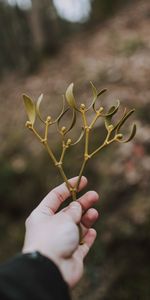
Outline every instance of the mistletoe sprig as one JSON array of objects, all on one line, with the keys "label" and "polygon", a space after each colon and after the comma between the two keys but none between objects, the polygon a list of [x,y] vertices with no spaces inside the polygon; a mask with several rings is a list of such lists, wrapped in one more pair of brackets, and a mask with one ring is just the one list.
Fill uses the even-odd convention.
[{"label": "mistletoe sprig", "polygon": [[[28,116],[28,120],[26,123],[26,127],[30,129],[35,135],[39,141],[43,144],[55,166],[57,167],[71,195],[73,200],[76,200],[77,196],[78,189],[83,172],[86,165],[89,160],[97,153],[102,149],[113,143],[113,142],[126,143],[132,140],[136,133],[136,126],[137,125],[133,124],[129,137],[126,139],[123,138],[123,134],[121,132],[122,127],[127,120],[133,113],[134,109],[127,111],[125,107],[123,114],[119,120],[114,124],[112,118],[118,111],[120,104],[119,99],[116,105],[111,106],[106,113],[103,105],[96,109],[96,103],[98,98],[106,92],[106,89],[102,89],[99,93],[91,81],[90,82],[93,94],[93,99],[91,103],[88,107],[83,103],[78,106],[75,99],[73,90],[74,84],[72,83],[69,85],[63,98],[63,104],[62,109],[59,115],[55,120],[50,116],[48,115],[46,119],[43,118],[40,110],[40,106],[43,99],[43,94],[41,94],[36,103],[27,95],[23,95],[24,102],[26,111]],[[84,137],[84,147],[83,160],[80,169],[79,175],[76,183],[73,187],[70,183],[65,172],[64,167],[64,158],[66,154],[70,147],[74,146],[80,142]],[[99,118],[103,118],[106,130],[106,135],[104,141],[92,152],[89,151],[89,147],[90,139],[94,126],[96,122]],[[61,139],[61,146],[62,148],[60,157],[57,160],[56,156],[51,147],[48,138],[48,131],[50,126],[55,125],[60,135]],[[66,135],[70,134],[76,123],[76,117],[78,113],[82,120],[82,128],[81,133],[79,137],[76,141],[72,141],[71,137],[67,138]],[[68,111],[68,110],[72,110],[72,119],[69,127],[64,126],[60,127],[60,122]],[[35,127],[35,123],[36,117],[43,123],[44,129],[44,134],[42,137]],[[89,125],[87,118],[87,113],[90,109],[94,111],[94,116],[92,120]]]}]

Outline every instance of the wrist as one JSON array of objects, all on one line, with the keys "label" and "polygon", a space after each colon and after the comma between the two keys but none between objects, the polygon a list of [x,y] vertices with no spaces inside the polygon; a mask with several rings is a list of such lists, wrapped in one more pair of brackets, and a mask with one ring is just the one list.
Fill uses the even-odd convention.
[{"label": "wrist", "polygon": [[53,252],[49,250],[49,253],[46,253],[46,251],[44,251],[40,248],[36,247],[29,246],[31,247],[23,247],[22,252],[22,254],[33,254],[34,256],[34,253],[39,253],[41,255],[45,257],[51,261],[52,261],[56,264],[59,269],[60,269],[61,260],[58,256],[57,258],[57,255],[52,253]]},{"label": "wrist", "polygon": [[22,252],[22,254],[28,255],[29,257],[34,259],[35,258],[40,257],[38,256],[42,256],[44,257],[55,264],[55,265],[58,269],[61,274],[62,278],[67,282],[66,278],[65,277],[65,273],[63,269],[64,269],[63,266],[64,264],[63,263],[64,259],[62,259],[56,256],[57,255],[51,255],[53,254],[49,255],[45,254],[46,253],[42,251],[35,247],[23,247]]}]

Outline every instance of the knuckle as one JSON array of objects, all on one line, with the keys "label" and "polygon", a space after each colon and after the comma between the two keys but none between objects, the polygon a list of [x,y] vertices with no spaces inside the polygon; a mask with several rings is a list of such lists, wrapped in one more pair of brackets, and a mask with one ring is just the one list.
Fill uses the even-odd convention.
[{"label": "knuckle", "polygon": [[57,188],[55,191],[55,188],[52,192],[57,199],[60,203],[60,204],[63,203],[64,199],[62,193],[61,194],[58,190],[57,192]]}]

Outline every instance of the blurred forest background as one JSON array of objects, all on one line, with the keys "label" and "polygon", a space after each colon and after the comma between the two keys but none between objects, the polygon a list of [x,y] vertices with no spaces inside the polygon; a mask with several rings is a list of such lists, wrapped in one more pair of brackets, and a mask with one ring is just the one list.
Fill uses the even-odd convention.
[{"label": "blurred forest background", "polygon": [[[96,156],[88,165],[85,174],[89,180],[89,188],[97,190],[101,198],[98,208],[101,216],[96,225],[98,236],[94,246],[87,259],[85,274],[79,285],[73,292],[73,299],[94,300],[150,300],[150,185],[149,181],[150,167],[150,18],[150,0],[125,1],[121,0],[22,0],[0,0],[0,142],[1,146],[0,155],[0,260],[3,261],[20,250],[23,242],[25,218],[51,188],[59,184],[61,180],[42,147],[25,127],[26,117],[21,97],[22,93],[27,93],[35,99],[44,92],[45,105],[51,116],[57,116],[62,101],[61,97],[72,80],[75,84],[76,97],[80,103],[92,97],[89,80],[93,81],[98,89],[105,88],[109,90],[104,98],[104,106],[116,103],[116,99],[120,98],[122,107],[136,108],[136,113],[127,126],[135,119],[138,127],[136,138],[131,143],[124,145],[112,145],[107,150]],[[78,151],[72,150],[66,162],[69,177],[77,174],[82,158],[82,154],[79,147]],[[99,144],[103,133],[103,126],[97,123],[91,144],[94,148]],[[58,141],[53,131],[50,136],[53,147],[57,152]],[[44,114],[44,102],[42,108]]]}]

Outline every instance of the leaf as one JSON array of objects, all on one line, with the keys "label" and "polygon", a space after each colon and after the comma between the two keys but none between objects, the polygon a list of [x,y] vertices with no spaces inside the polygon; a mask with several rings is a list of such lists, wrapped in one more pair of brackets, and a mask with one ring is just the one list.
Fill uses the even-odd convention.
[{"label": "leaf", "polygon": [[83,127],[80,135],[76,142],[70,144],[73,146],[80,142],[83,137],[85,132],[84,128]]},{"label": "leaf", "polygon": [[124,116],[120,121],[117,127],[117,132],[118,134],[119,130],[123,125],[128,118],[132,115],[135,110],[136,109],[134,109],[130,110],[128,113],[127,112]]},{"label": "leaf", "polygon": [[126,114],[126,109],[125,107],[123,114],[123,118],[122,116],[121,120],[118,121],[116,125],[114,125],[113,131],[117,129],[117,128],[120,124],[120,123],[122,120],[122,118],[123,120]]},{"label": "leaf", "polygon": [[112,120],[113,115],[117,112],[120,105],[120,102],[119,99],[116,106],[111,106],[107,114],[105,115],[101,115],[105,117],[105,125],[108,130],[108,126],[112,124],[111,120]]},{"label": "leaf", "polygon": [[43,94],[41,94],[38,99],[36,105],[36,111],[38,116],[41,121],[45,124],[45,122],[42,117],[40,111],[40,106],[43,99]]},{"label": "leaf", "polygon": [[76,114],[75,110],[73,110],[73,114],[72,121],[70,126],[66,131],[67,134],[74,126],[76,122]]},{"label": "leaf", "polygon": [[98,92],[96,88],[92,82],[91,80],[90,82],[92,89],[94,99],[97,98]]},{"label": "leaf", "polygon": [[98,91],[97,97],[98,97],[103,94],[103,93],[107,91],[107,89],[105,88],[103,89],[99,92]]},{"label": "leaf", "polygon": [[108,113],[102,116],[107,117],[111,117],[117,112],[120,105],[120,101],[118,99],[117,104],[115,107],[114,105],[112,106],[111,107],[108,112]]},{"label": "leaf", "polygon": [[100,95],[102,95],[105,91],[106,93],[107,89],[103,89],[102,91],[98,93],[97,98],[96,97],[95,101],[92,101],[95,103],[92,103],[91,107],[92,106],[94,111],[96,112],[96,108],[95,107],[96,101]]},{"label": "leaf", "polygon": [[95,112],[96,111],[95,106],[96,101],[100,95],[101,95],[108,90],[106,88],[101,90],[99,93],[96,88],[92,82],[90,80],[90,83],[92,87],[93,96],[93,100],[91,104],[88,108],[87,110],[89,110],[92,106]]},{"label": "leaf", "polygon": [[74,85],[72,82],[68,87],[66,91],[66,98],[68,103],[70,107],[79,111],[79,109],[77,107],[75,99],[73,93],[73,89]]},{"label": "leaf", "polygon": [[124,141],[120,141],[123,143],[126,143],[132,140],[134,137],[136,133],[136,128],[137,130],[136,123],[135,125],[134,123],[132,128],[131,133],[128,139]]},{"label": "leaf", "polygon": [[59,115],[59,117],[54,121],[57,122],[57,128],[60,133],[61,130],[59,125],[62,118],[67,112],[69,109],[68,107],[66,110],[62,112],[63,113]]},{"label": "leaf", "polygon": [[35,105],[31,98],[28,96],[24,94],[23,93],[23,98],[25,106],[26,112],[30,122],[32,123],[32,126],[34,124],[36,115]]},{"label": "leaf", "polygon": [[61,117],[69,110],[67,108],[65,111],[65,98],[63,94],[63,103],[61,113],[59,115],[55,120],[54,122],[53,120],[53,124],[59,121],[60,121]]}]

